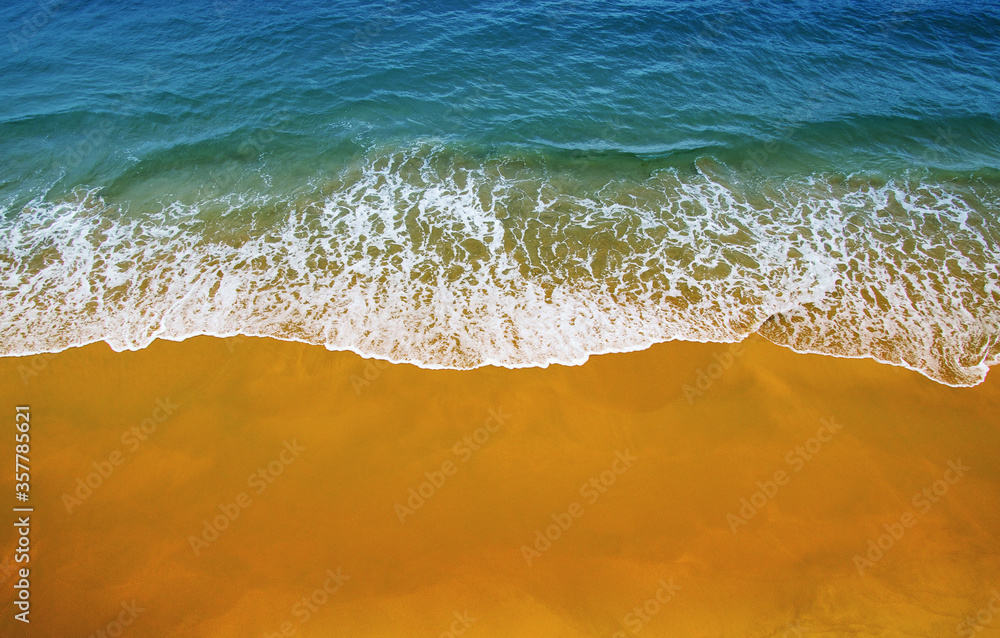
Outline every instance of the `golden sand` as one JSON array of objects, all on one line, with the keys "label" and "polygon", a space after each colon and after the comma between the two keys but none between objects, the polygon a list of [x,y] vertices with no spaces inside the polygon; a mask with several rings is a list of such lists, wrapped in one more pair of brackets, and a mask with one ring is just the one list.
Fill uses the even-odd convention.
[{"label": "golden sand", "polygon": [[[1000,636],[1000,380],[965,390],[938,385],[913,372],[876,363],[797,354],[756,338],[744,345],[672,343],[635,353],[599,356],[580,367],[517,370],[433,371],[367,361],[353,354],[266,339],[200,338],[117,354],[101,343],[54,355],[0,360],[0,405],[9,417],[2,458],[12,459],[14,406],[32,407],[31,620],[29,636],[282,636],[658,636]],[[10,601],[15,537],[8,522],[2,538],[4,601]],[[6,602],[0,633],[12,636],[14,609]],[[12,495],[13,476],[5,471],[3,490]]]}]

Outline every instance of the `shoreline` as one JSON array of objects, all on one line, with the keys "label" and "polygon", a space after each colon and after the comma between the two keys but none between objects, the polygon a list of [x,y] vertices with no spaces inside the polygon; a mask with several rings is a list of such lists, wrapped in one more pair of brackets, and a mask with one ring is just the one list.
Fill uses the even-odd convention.
[{"label": "shoreline", "polygon": [[[593,636],[699,636],[948,635],[986,604],[1000,576],[1000,514],[994,506],[1000,496],[1000,382],[991,378],[972,388],[948,388],[909,370],[865,360],[799,354],[756,337],[736,345],[672,341],[632,353],[593,356],[585,365],[519,369],[428,370],[275,339],[199,337],[118,353],[99,343],[46,356],[44,366],[22,380],[23,358],[0,358],[3,404],[32,406],[34,474],[33,635],[91,635],[125,602],[140,605],[135,631],[165,636],[280,635],[283,626],[302,636],[442,634],[456,628],[481,636],[540,635]],[[1000,634],[1000,621],[977,632],[987,637]],[[971,468],[956,478],[952,465]]]},{"label": "shoreline", "polygon": [[554,359],[539,363],[505,365],[501,363],[487,362],[468,368],[464,368],[407,360],[398,360],[350,347],[332,349],[327,345],[290,337],[237,333],[194,333],[176,338],[155,337],[147,345],[132,349],[117,349],[105,339],[98,339],[84,343],[71,345],[59,350],[48,350],[19,354],[0,355],[0,359],[29,359],[35,357],[51,357],[65,352],[103,344],[116,353],[142,352],[158,342],[173,343],[183,343],[192,339],[207,338],[226,340],[262,339],[323,349],[331,353],[351,354],[366,360],[376,361],[391,365],[404,365],[430,371],[444,371],[469,372],[484,369],[513,370],[544,369],[551,367],[582,367],[596,357],[624,355],[646,351],[656,347],[679,343],[730,346],[738,346],[754,340],[762,340],[799,355],[814,355],[839,359],[863,361],[899,368],[915,373],[939,385],[956,389],[977,387],[985,382],[993,366],[998,365],[1000,360],[985,360],[979,364],[987,369],[982,379],[971,385],[954,384],[932,377],[929,373],[906,362],[898,362],[880,358],[872,354],[852,355],[797,348],[792,345],[776,343],[760,333],[759,328],[738,341],[699,341],[678,338],[664,341],[654,341],[628,349],[613,349],[591,352],[579,361],[566,361]]}]

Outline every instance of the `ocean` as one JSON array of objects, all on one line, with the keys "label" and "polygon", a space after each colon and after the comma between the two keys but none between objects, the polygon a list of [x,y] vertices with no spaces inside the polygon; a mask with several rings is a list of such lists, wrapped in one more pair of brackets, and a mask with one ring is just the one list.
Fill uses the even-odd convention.
[{"label": "ocean", "polygon": [[877,359],[954,386],[976,385],[1000,358],[1000,5],[988,2],[859,1],[517,2],[262,2],[255,0],[143,2],[49,0],[0,6],[5,32],[0,59],[0,356],[53,352],[101,340],[122,351],[198,335],[271,336],[428,368],[527,367],[581,363],[593,354],[640,350],[665,341],[738,342],[755,333],[797,351]]}]

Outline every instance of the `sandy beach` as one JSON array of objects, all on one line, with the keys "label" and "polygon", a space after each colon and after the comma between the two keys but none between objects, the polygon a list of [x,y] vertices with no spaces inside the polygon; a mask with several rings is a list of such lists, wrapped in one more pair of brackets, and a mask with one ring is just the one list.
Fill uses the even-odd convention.
[{"label": "sandy beach", "polygon": [[[30,405],[32,424],[32,636],[631,636],[999,636],[1000,544],[1000,386],[994,377],[974,388],[946,388],[910,371],[869,361],[797,354],[755,337],[740,345],[668,343],[641,352],[596,356],[583,366],[517,370],[431,371],[272,339],[198,337],[181,343],[157,342],[143,351],[115,353],[102,342],[52,355],[0,359],[1,400],[13,420],[15,405]],[[16,539],[5,533],[1,574],[9,591]],[[6,613],[0,623],[6,633],[15,621]]]}]

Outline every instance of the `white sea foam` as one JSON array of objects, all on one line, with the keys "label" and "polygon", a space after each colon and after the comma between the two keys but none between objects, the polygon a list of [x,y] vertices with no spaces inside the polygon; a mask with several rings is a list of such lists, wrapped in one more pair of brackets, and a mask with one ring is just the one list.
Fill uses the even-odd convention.
[{"label": "white sea foam", "polygon": [[5,301],[0,316],[0,355],[19,355],[53,351],[102,340],[117,350],[139,350],[158,338],[177,340],[200,334],[273,336],[431,368],[517,367],[583,363],[591,354],[635,350],[667,340],[735,342],[756,331],[797,350],[875,359],[909,367],[945,384],[968,385],[980,382],[1000,354],[1000,254],[995,197],[928,185],[811,178],[739,190],[710,162],[701,162],[698,175],[663,170],[639,182],[610,181],[600,189],[561,184],[562,177],[499,162],[469,169],[416,151],[380,156],[296,197],[242,196],[136,212],[103,200],[95,190],[64,201],[37,201],[20,211],[4,210],[1,286]]}]

